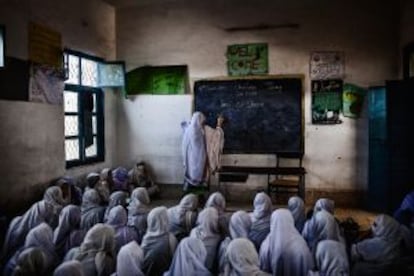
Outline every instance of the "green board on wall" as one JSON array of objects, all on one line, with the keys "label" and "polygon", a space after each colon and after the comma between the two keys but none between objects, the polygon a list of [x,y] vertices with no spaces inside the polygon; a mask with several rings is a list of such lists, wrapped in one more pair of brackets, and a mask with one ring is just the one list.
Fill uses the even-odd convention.
[{"label": "green board on wall", "polygon": [[187,66],[183,65],[184,66],[146,66],[137,68],[131,71],[126,74],[126,89],[127,95],[142,94],[186,94],[189,90],[188,71]]},{"label": "green board on wall", "polygon": [[243,44],[229,45],[227,51],[227,60],[228,74],[231,76],[262,75],[268,73],[268,45],[265,43],[256,43],[254,44]]}]

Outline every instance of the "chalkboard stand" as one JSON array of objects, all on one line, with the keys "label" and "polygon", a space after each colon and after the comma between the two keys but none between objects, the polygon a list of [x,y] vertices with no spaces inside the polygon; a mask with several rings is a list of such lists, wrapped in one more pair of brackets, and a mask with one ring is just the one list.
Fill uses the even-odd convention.
[{"label": "chalkboard stand", "polygon": [[[218,186],[219,190],[223,189],[223,183],[228,182],[245,182],[249,174],[262,175],[267,175],[267,191],[270,197],[273,193],[277,196],[291,194],[296,194],[302,198],[305,202],[305,177],[306,171],[302,164],[303,155],[302,153],[292,154],[278,153],[276,156],[276,166],[272,167],[237,166],[223,166],[218,172]],[[283,166],[281,160],[283,159],[295,159],[299,162],[298,166]],[[295,179],[290,178],[292,176],[298,179]]]}]

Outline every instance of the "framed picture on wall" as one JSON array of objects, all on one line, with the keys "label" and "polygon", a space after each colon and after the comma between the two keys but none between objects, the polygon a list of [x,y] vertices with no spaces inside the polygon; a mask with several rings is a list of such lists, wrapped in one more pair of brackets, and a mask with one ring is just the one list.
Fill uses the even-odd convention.
[{"label": "framed picture on wall", "polygon": [[5,27],[2,25],[0,25],[0,68],[4,67],[5,65]]},{"label": "framed picture on wall", "polygon": [[404,47],[403,54],[403,75],[404,79],[414,78],[414,42],[413,42]]}]

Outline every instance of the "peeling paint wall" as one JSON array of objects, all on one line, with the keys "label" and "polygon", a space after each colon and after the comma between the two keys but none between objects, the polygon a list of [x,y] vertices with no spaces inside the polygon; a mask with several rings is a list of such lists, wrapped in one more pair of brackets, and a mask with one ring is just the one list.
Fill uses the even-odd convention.
[{"label": "peeling paint wall", "polygon": [[[343,124],[330,126],[311,125],[311,103],[309,71],[310,52],[320,50],[345,51],[346,81],[363,86],[383,84],[384,80],[397,78],[398,72],[398,7],[391,1],[329,1],[325,0],[311,1],[232,1],[178,1],[161,5],[149,5],[138,7],[118,8],[116,17],[117,37],[117,58],[126,61],[127,71],[143,65],[165,65],[188,64],[191,84],[200,79],[227,75],[225,51],[230,44],[268,42],[269,50],[269,74],[304,74],[305,153],[304,164],[308,172],[306,179],[307,188],[330,190],[363,190],[367,188],[368,144],[366,106],[360,119],[343,118]],[[120,100],[118,111],[118,163],[130,166],[133,162],[144,159],[151,164],[161,183],[182,183],[182,163],[179,149],[181,140],[179,120],[191,118],[192,95],[181,96],[138,96],[131,100]],[[225,156],[223,160],[226,164],[274,165],[274,156],[234,156]],[[275,25],[288,23],[300,24],[298,29],[274,29],[238,32],[227,32],[226,28],[258,25],[262,24]],[[265,179],[253,175],[244,187],[264,186]],[[180,114],[175,118],[171,118],[165,114]],[[146,115],[145,119],[138,116],[141,112]],[[160,118],[168,117],[166,121]]]},{"label": "peeling paint wall", "polygon": [[[0,140],[0,174],[2,178],[0,185],[0,209],[8,211],[20,210],[41,196],[45,187],[52,179],[66,174],[79,175],[108,166],[113,166],[116,141],[116,96],[113,91],[106,91],[105,96],[105,131],[106,153],[105,162],[83,167],[76,168],[66,171],[65,166],[64,139],[64,123],[63,106],[59,106],[27,102],[5,101],[0,101],[0,127],[1,131]],[[111,60],[115,58],[115,8],[99,0],[85,1],[78,0],[70,1],[13,0],[14,1],[1,1],[0,16],[0,23],[5,25],[7,34],[6,41],[6,55],[26,60],[28,56],[28,25],[30,21],[45,25],[61,33],[63,46],[69,48]]]}]

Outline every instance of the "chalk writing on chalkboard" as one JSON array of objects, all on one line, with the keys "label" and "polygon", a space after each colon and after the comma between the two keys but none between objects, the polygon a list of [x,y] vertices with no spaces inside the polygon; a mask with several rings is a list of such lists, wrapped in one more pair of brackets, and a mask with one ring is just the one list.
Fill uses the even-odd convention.
[{"label": "chalk writing on chalkboard", "polygon": [[209,126],[215,126],[217,115],[222,114],[226,120],[224,127],[225,135],[224,153],[303,153],[303,140],[302,129],[303,125],[302,110],[302,78],[267,78],[265,79],[214,80],[197,81],[194,86],[195,100],[195,110],[203,112],[206,116]]}]

